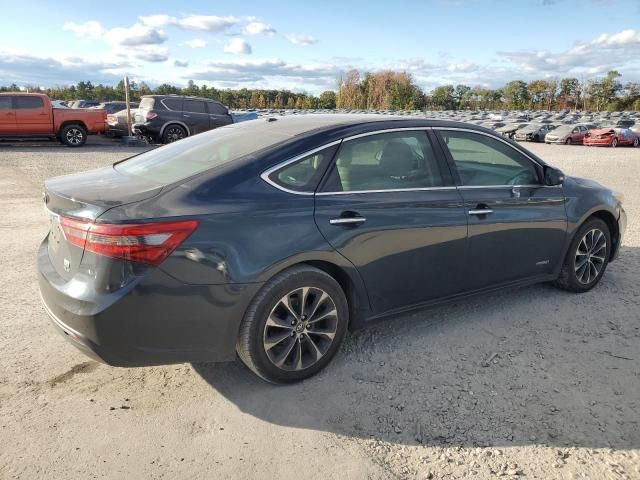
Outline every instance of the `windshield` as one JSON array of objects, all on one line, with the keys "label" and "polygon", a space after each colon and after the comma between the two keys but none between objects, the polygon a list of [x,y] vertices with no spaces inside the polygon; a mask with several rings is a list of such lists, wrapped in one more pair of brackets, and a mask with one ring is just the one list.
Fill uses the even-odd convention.
[{"label": "windshield", "polygon": [[120,172],[141,177],[160,184],[170,184],[204,171],[224,164],[279,143],[290,137],[286,135],[262,129],[255,129],[249,128],[252,121],[242,122],[242,127],[234,125],[220,128],[185,139],[138,155],[115,165],[115,169]]},{"label": "windshield", "polygon": [[540,124],[532,124],[527,126],[526,126],[519,131],[524,132],[533,132],[538,130],[542,127],[541,126]]}]

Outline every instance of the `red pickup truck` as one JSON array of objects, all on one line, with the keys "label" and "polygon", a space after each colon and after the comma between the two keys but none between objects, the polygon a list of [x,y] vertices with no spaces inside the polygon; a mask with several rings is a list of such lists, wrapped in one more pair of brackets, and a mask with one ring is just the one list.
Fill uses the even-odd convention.
[{"label": "red pickup truck", "polygon": [[0,93],[0,138],[55,138],[65,145],[72,147],[78,147],[84,145],[89,134],[103,133],[106,128],[107,115],[105,110],[97,109],[79,109],[53,108],[49,98],[46,94],[12,92],[8,93]]}]

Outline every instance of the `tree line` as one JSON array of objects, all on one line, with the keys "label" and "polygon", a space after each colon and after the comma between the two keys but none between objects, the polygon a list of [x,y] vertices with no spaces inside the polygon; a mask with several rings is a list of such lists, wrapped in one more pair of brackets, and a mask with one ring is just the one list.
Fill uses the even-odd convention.
[{"label": "tree line", "polygon": [[[600,111],[605,110],[640,110],[640,82],[621,82],[622,75],[617,71],[609,71],[605,77],[586,79],[571,78],[534,80],[527,83],[521,80],[514,80],[497,89],[461,84],[439,86],[428,92],[420,88],[409,73],[386,70],[375,72],[361,72],[357,70],[351,70],[338,75],[336,90],[326,90],[318,96],[286,90],[266,89],[218,89],[204,85],[199,86],[191,79],[185,87],[179,87],[165,83],[153,88],[144,83],[131,82],[131,98],[136,102],[142,95],[155,94],[178,94],[198,96],[217,100],[231,108],[302,109],[409,110],[489,110],[512,109],[551,110],[567,109]],[[89,81],[80,81],[75,85],[45,88],[44,92],[54,99],[64,100],[93,99],[106,101],[124,100],[125,94],[123,80],[116,85],[93,84]],[[16,84],[0,87],[0,92],[21,90]],[[36,87],[29,91],[42,91]]]}]

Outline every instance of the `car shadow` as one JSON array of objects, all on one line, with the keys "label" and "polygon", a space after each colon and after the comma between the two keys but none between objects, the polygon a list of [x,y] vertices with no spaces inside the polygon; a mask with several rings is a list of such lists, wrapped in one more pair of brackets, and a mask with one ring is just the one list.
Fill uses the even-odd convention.
[{"label": "car shadow", "polygon": [[297,385],[275,386],[258,379],[238,361],[230,364],[193,364],[193,368],[209,385],[244,412],[273,424],[404,444],[483,446],[508,446],[528,444],[626,449],[640,447],[639,403],[640,381],[637,362],[640,357],[637,300],[632,306],[635,267],[640,261],[639,249],[623,247],[623,261],[612,263],[599,287],[580,296],[541,285],[470,299],[459,303],[400,317],[350,334],[334,361],[320,374]]}]

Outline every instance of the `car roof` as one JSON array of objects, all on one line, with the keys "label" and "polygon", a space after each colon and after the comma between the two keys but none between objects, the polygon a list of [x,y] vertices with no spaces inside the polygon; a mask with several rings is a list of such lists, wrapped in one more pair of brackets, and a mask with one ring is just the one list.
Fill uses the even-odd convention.
[{"label": "car roof", "polygon": [[473,129],[481,131],[493,132],[485,128],[474,124],[438,119],[425,119],[395,115],[375,114],[312,114],[306,115],[277,116],[262,118],[238,124],[255,129],[269,131],[288,136],[295,136],[313,132],[348,129],[355,134],[358,129],[364,132],[380,129],[405,128],[446,127]]}]

